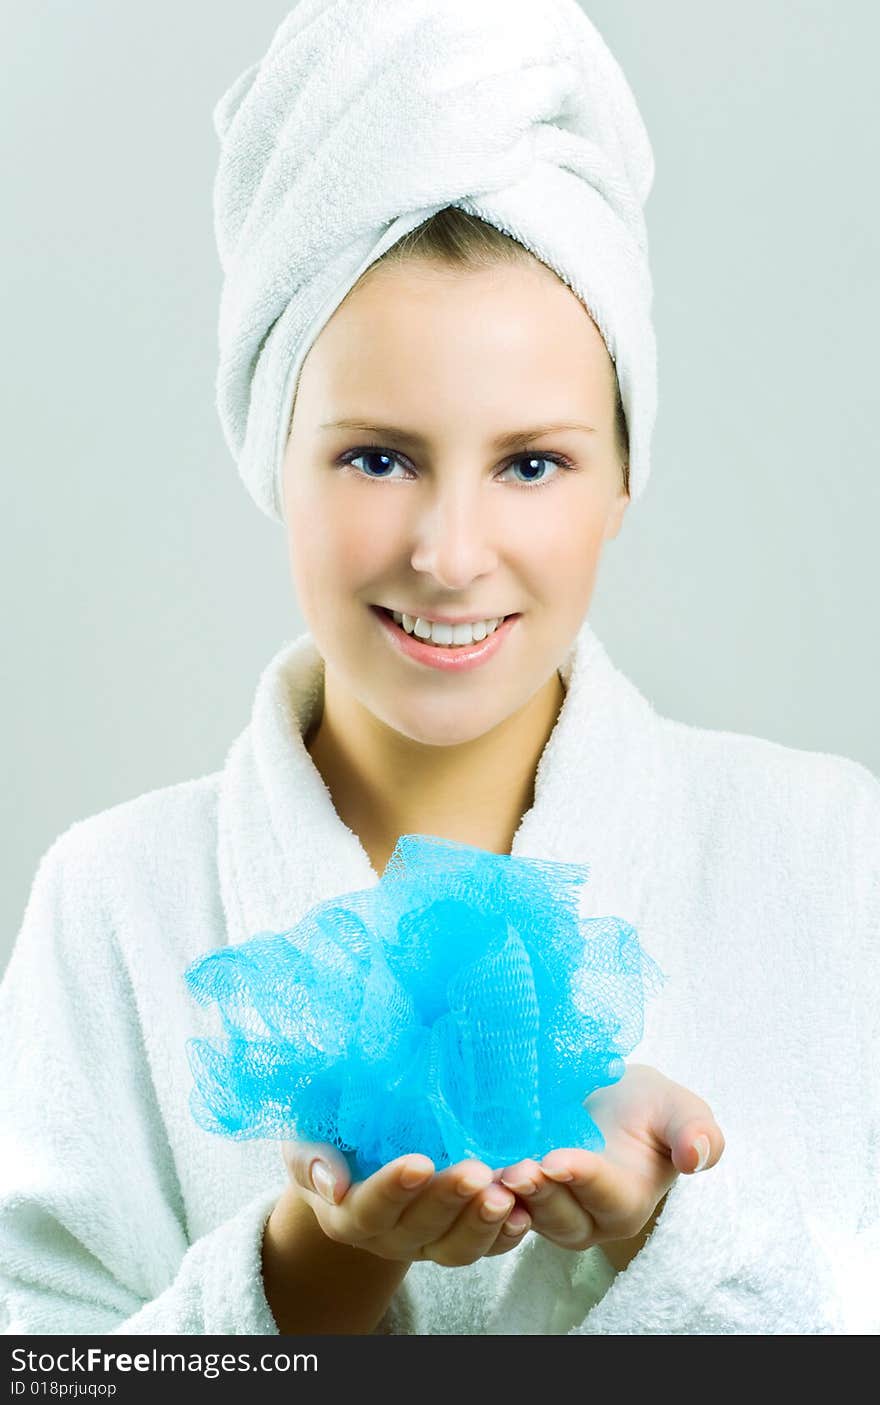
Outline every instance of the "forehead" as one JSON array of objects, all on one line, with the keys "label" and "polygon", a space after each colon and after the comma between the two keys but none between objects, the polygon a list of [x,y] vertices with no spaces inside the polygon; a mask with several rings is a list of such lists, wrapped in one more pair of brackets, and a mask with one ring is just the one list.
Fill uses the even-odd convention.
[{"label": "forehead", "polygon": [[538,421],[590,419],[603,407],[614,382],[613,366],[600,332],[578,297],[544,266],[496,266],[475,272],[418,265],[378,266],[346,298],[322,330],[306,360],[311,393],[321,401],[322,422],[343,417],[385,417],[400,423],[389,407],[408,401],[413,409],[460,413],[480,411],[490,417],[501,415],[507,428]]}]

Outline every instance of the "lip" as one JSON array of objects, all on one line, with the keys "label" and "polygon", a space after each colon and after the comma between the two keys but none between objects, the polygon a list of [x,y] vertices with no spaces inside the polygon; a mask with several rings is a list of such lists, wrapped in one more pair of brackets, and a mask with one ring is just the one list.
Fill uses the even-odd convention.
[{"label": "lip", "polygon": [[489,637],[470,646],[440,647],[425,643],[408,633],[377,605],[369,605],[370,609],[392,644],[405,656],[416,662],[438,670],[455,673],[479,667],[496,655],[520,618],[520,614],[513,614],[503,621]]},{"label": "lip", "polygon": [[[408,614],[414,620],[421,617],[432,623],[441,623],[453,625],[465,623],[471,624],[498,617],[489,612],[480,615],[459,616],[433,615],[421,611],[397,610],[397,613]],[[394,613],[394,607],[382,607],[382,609],[387,609],[390,613]]]}]

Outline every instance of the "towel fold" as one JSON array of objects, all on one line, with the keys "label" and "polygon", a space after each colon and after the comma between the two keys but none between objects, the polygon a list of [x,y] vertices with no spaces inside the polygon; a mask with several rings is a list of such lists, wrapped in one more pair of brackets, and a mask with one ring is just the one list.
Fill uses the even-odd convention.
[{"label": "towel fold", "polygon": [[643,208],[655,176],[651,145],[629,84],[598,32],[574,0],[301,0],[278,28],[264,57],[244,70],[215,106],[213,118],[221,149],[214,190],[215,233],[224,277],[220,305],[217,405],[224,435],[249,493],[270,519],[284,522],[281,471],[299,373],[311,344],[360,275],[395,242],[445,206],[457,206],[513,236],[565,281],[592,315],[615,365],[628,428],[630,495],[634,501],[645,488],[657,398],[651,283]]}]

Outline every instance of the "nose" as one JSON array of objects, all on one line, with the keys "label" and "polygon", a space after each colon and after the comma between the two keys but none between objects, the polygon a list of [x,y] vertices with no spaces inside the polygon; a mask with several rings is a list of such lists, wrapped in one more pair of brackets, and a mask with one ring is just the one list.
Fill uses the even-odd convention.
[{"label": "nose", "polygon": [[415,571],[432,575],[436,581],[450,591],[465,590],[481,575],[491,573],[497,566],[497,552],[493,544],[493,532],[497,529],[484,492],[465,483],[447,483],[418,505],[414,533],[415,541],[411,556],[411,565]]}]

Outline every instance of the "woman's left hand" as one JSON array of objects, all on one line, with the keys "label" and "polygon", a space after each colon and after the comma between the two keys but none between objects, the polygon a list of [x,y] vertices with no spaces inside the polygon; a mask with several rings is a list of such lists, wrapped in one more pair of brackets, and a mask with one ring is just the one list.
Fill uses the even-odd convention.
[{"label": "woman's left hand", "polygon": [[706,1101],[646,1064],[629,1064],[619,1082],[596,1090],[584,1103],[606,1140],[602,1153],[573,1148],[554,1149],[538,1161],[527,1159],[496,1172],[496,1178],[508,1186],[531,1217],[531,1228],[559,1246],[579,1251],[600,1243],[615,1268],[623,1269],[644,1243],[659,1212],[660,1203],[680,1173],[689,1174],[714,1166],[723,1154],[725,1139]]}]

